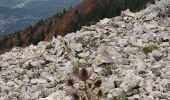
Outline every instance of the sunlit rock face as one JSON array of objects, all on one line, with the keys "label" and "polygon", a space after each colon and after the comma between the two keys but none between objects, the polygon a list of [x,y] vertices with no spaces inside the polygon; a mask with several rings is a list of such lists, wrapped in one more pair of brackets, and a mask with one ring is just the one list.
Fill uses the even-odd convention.
[{"label": "sunlit rock face", "polygon": [[81,30],[74,33],[70,33],[63,37],[59,36],[50,42],[41,42],[35,46],[31,45],[25,48],[14,47],[11,51],[0,56],[0,100],[73,100],[77,99],[84,100],[112,100],[116,98],[119,98],[127,100],[156,100],[163,99],[167,100],[170,99],[170,36],[169,38],[170,30],[170,25],[169,10],[170,0],[162,0],[139,12],[133,13],[128,10],[122,12],[121,16],[119,16],[110,19],[106,18],[94,25],[88,27],[84,26]]}]

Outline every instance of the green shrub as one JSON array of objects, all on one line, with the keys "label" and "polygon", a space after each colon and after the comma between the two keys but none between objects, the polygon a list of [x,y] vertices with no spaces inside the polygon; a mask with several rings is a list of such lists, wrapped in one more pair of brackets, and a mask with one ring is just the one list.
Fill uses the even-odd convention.
[{"label": "green shrub", "polygon": [[46,49],[50,49],[53,48],[52,44],[50,44],[46,46]]}]

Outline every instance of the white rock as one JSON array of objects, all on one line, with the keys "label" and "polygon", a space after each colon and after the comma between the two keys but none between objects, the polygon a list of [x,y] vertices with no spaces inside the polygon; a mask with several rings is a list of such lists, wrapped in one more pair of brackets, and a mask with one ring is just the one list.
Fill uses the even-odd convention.
[{"label": "white rock", "polygon": [[151,20],[156,17],[158,16],[158,12],[156,11],[151,13],[147,15],[146,14],[146,19],[144,20]]},{"label": "white rock", "polygon": [[83,58],[86,59],[90,58],[90,52],[88,51],[86,52],[85,52],[78,54],[78,56]]},{"label": "white rock", "polygon": [[41,98],[38,100],[73,100],[68,96],[63,95],[66,93],[63,91],[55,91],[57,92],[53,93],[47,97],[45,98]]},{"label": "white rock", "polygon": [[107,93],[108,92],[112,89],[115,88],[114,81],[114,77],[111,77],[102,83],[102,87],[101,88],[103,89],[103,93]]},{"label": "white rock", "polygon": [[146,70],[146,65],[144,61],[140,60],[136,60],[134,63],[135,63],[136,70],[139,72],[145,72]]},{"label": "white rock", "polygon": [[95,66],[96,65],[100,65],[104,63],[107,64],[108,64],[113,62],[112,58],[109,54],[108,51],[104,51],[100,53],[99,53],[96,57],[94,61]]},{"label": "white rock", "polygon": [[102,24],[103,26],[103,24],[107,24],[110,20],[111,19],[106,18],[102,20],[100,20],[101,25]]},{"label": "white rock", "polygon": [[125,95],[125,93],[123,89],[119,88],[113,88],[115,89],[111,89],[110,92],[111,94],[112,92],[112,96],[115,97],[119,97],[120,95],[120,97],[124,95]]},{"label": "white rock", "polygon": [[32,79],[30,82],[30,83],[35,84],[39,83],[43,84],[47,83],[47,80],[45,79]]},{"label": "white rock", "polygon": [[139,85],[139,84],[142,79],[142,78],[136,75],[135,75],[134,71],[130,70],[128,71],[127,72],[127,76],[126,74],[125,78],[123,82],[120,86],[125,92],[127,92],[131,91],[131,88],[132,90],[135,86]]},{"label": "white rock", "polygon": [[107,97],[107,99],[113,99],[113,98],[112,94],[108,94]]},{"label": "white rock", "polygon": [[41,66],[45,61],[39,60],[34,61],[30,62],[31,65],[35,67]]},{"label": "white rock", "polygon": [[134,13],[130,12],[129,8],[128,10],[127,10],[121,13],[123,14],[123,15],[135,18],[136,16]]},{"label": "white rock", "polygon": [[73,44],[72,43],[71,48],[75,49],[75,51],[79,51],[78,52],[83,50],[82,45],[83,44],[78,43],[77,44]]},{"label": "white rock", "polygon": [[124,47],[128,45],[128,44],[127,40],[123,39],[119,39],[119,41],[118,42],[121,47]]}]

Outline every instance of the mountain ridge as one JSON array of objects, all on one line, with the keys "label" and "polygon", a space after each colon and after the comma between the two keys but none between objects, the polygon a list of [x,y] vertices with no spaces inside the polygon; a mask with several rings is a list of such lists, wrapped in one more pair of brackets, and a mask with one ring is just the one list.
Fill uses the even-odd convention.
[{"label": "mountain ridge", "polygon": [[133,11],[135,10],[142,9],[144,5],[149,2],[154,0],[136,0],[136,4],[133,0],[131,1],[129,1],[125,0],[123,3],[123,0],[122,1],[114,0],[84,0],[83,2],[67,11],[63,11],[62,13],[59,13],[42,22],[41,20],[37,25],[31,26],[22,31],[18,32],[17,32],[13,35],[5,36],[0,38],[0,48],[1,54],[2,52],[10,50],[11,47],[16,46],[26,46],[32,44],[36,44],[41,41],[46,40],[44,41],[52,40],[50,39],[54,36],[61,35],[65,35],[65,34],[70,32],[74,32],[79,29],[84,25],[89,25],[94,23],[102,18],[107,17],[111,17],[120,14],[121,10],[128,8],[129,8]]}]

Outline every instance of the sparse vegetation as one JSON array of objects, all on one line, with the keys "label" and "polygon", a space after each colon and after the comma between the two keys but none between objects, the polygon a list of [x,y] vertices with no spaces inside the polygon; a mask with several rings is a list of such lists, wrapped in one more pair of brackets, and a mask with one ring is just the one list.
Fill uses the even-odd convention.
[{"label": "sparse vegetation", "polygon": [[86,65],[87,64],[81,63],[78,61],[74,62],[73,63],[74,67],[73,67],[72,71],[73,69],[73,73],[74,75],[78,75],[79,73],[79,69],[82,68],[86,68],[88,66]]},{"label": "sparse vegetation", "polygon": [[115,68],[115,66],[113,65],[108,65],[104,66],[104,67],[101,74],[106,77],[108,77],[108,76],[113,74],[112,70],[116,69]]},{"label": "sparse vegetation", "polygon": [[[79,78],[71,79],[71,78],[66,81],[67,82],[67,86],[71,86],[75,92],[74,92],[71,94],[70,94],[73,98],[73,100],[100,100],[98,99],[103,98],[103,92],[100,88],[102,84],[102,80],[100,79],[98,79],[92,83],[89,82],[89,79],[91,75],[87,69],[85,68],[80,68],[82,69],[78,70],[78,74],[74,77],[78,77]],[[74,85],[76,83],[80,83],[83,82],[84,86],[83,87],[85,88],[78,87],[80,88],[75,88]],[[96,94],[93,90],[95,89],[98,88],[98,92]]]},{"label": "sparse vegetation", "polygon": [[48,44],[50,45],[46,45],[46,49],[50,49],[53,48],[52,44]]},{"label": "sparse vegetation", "polygon": [[123,97],[115,97],[111,100],[127,100],[129,99],[125,96],[121,96]]},{"label": "sparse vegetation", "polygon": [[149,43],[148,45],[142,48],[142,52],[146,54],[147,55],[153,51],[154,50],[158,49],[158,47],[153,43]]}]

